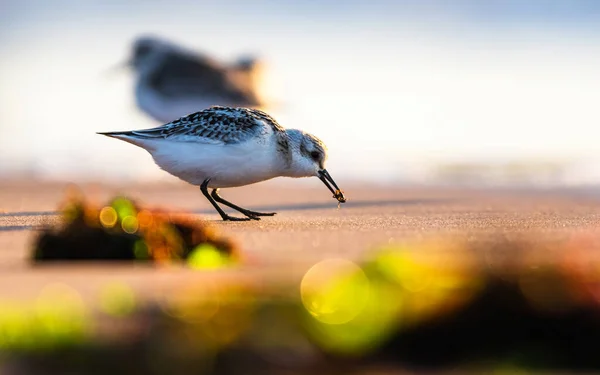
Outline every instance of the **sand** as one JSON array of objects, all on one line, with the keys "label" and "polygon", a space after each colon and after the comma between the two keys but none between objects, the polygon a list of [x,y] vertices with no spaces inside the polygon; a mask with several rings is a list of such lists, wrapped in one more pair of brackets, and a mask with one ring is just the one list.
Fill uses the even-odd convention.
[{"label": "sand", "polygon": [[600,196],[567,190],[501,189],[479,189],[401,186],[377,186],[355,183],[342,186],[349,200],[339,208],[327,189],[316,179],[312,182],[297,183],[272,181],[243,188],[222,190],[222,196],[240,205],[254,210],[277,211],[278,216],[250,222],[222,222],[197,188],[180,182],[119,186],[87,183],[79,186],[88,197],[101,201],[114,194],[122,193],[135,198],[144,204],[191,212],[212,221],[222,232],[235,238],[241,245],[248,264],[238,269],[214,272],[198,272],[179,267],[157,268],[145,265],[127,266],[113,264],[32,266],[27,260],[36,225],[56,220],[56,209],[65,192],[66,183],[11,181],[0,184],[0,299],[32,299],[50,282],[65,283],[80,291],[82,296],[93,301],[104,283],[114,280],[127,282],[143,296],[151,298],[190,283],[230,279],[267,283],[274,280],[295,283],[312,264],[328,257],[362,259],[377,247],[409,238],[455,233],[523,232],[533,230],[550,235],[568,235],[579,232],[596,230],[600,221]]}]

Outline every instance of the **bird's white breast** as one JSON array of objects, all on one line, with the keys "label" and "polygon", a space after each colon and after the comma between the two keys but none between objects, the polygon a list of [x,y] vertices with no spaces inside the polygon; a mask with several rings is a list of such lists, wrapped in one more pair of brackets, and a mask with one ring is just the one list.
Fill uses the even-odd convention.
[{"label": "bird's white breast", "polygon": [[270,179],[280,175],[282,161],[276,150],[275,143],[271,134],[264,138],[258,138],[237,144],[206,144],[194,142],[179,142],[164,140],[147,141],[157,144],[146,147],[152,155],[157,165],[164,170],[181,179],[194,185],[201,185],[206,179],[210,179],[209,188],[220,188],[242,186]]}]

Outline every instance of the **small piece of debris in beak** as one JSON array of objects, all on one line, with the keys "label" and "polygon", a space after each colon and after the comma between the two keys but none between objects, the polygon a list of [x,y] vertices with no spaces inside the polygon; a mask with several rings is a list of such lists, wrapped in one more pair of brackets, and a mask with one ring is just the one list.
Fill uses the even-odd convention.
[{"label": "small piece of debris in beak", "polygon": [[342,191],[338,189],[338,190],[335,191],[334,198],[336,198],[338,201],[338,209],[340,205],[340,203],[344,203],[346,202],[346,198],[344,196]]},{"label": "small piece of debris in beak", "polygon": [[346,202],[346,198],[344,196],[344,192],[338,189],[338,190],[335,191],[335,195],[333,197],[338,200],[339,203],[343,203]]}]

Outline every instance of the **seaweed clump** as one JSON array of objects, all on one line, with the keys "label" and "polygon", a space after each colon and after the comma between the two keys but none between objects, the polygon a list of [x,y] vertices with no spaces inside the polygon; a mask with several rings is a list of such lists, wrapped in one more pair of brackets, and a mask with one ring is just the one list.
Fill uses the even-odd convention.
[{"label": "seaweed clump", "polygon": [[164,210],[144,208],[131,199],[119,196],[112,199],[105,205],[97,205],[79,196],[69,196],[61,208],[61,216],[58,224],[44,226],[35,239],[32,257],[33,262],[52,261],[139,261],[166,262],[180,260],[193,260],[192,265],[200,267],[221,265],[237,261],[238,255],[236,244],[228,238],[222,236],[207,222],[187,214],[172,213]]}]

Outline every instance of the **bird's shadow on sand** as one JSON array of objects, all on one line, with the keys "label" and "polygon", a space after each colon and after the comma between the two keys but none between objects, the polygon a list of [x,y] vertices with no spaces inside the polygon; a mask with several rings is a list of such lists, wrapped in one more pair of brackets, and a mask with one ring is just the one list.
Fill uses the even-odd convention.
[{"label": "bird's shadow on sand", "polygon": [[41,216],[48,216],[57,215],[60,213],[57,211],[22,211],[20,212],[6,212],[0,213],[0,218],[3,217],[20,217]]},{"label": "bird's shadow on sand", "polygon": [[[424,204],[435,204],[448,203],[449,199],[393,199],[391,200],[374,200],[352,201],[342,204],[342,207],[353,208],[361,208],[383,206],[408,206]],[[269,212],[292,211],[301,211],[336,208],[337,204],[334,200],[333,202],[307,203],[280,205],[272,205],[245,207],[246,208],[257,211]],[[208,214],[215,213],[215,210],[205,209],[192,211],[194,214]]]},{"label": "bird's shadow on sand", "polygon": [[8,226],[0,226],[0,232],[1,232],[22,231],[36,229],[37,227],[33,225],[10,225]]},{"label": "bird's shadow on sand", "polygon": [[[344,207],[353,208],[359,208],[383,206],[410,206],[424,204],[434,204],[447,203],[449,199],[394,199],[392,200],[373,200],[353,201],[343,204]],[[323,202],[321,203],[307,203],[280,205],[269,205],[253,207],[246,207],[253,210],[269,212],[294,211],[300,211],[335,208],[336,202]],[[26,217],[41,216],[45,217],[49,216],[60,215],[59,211],[21,211],[19,212],[8,212],[0,213],[0,218],[7,218]],[[16,225],[9,224],[5,225],[0,225],[0,232],[22,231],[36,229],[40,227],[39,225]],[[196,214],[214,214],[215,210],[206,208],[207,209],[192,210],[191,213]]]},{"label": "bird's shadow on sand", "polygon": [[[30,217],[37,216],[44,216],[42,217],[57,215],[60,213],[56,211],[20,211],[18,212],[4,212],[0,213],[0,218]],[[0,232],[22,231],[35,229],[39,227],[38,225],[16,225],[9,224],[5,225],[0,225]]]}]

